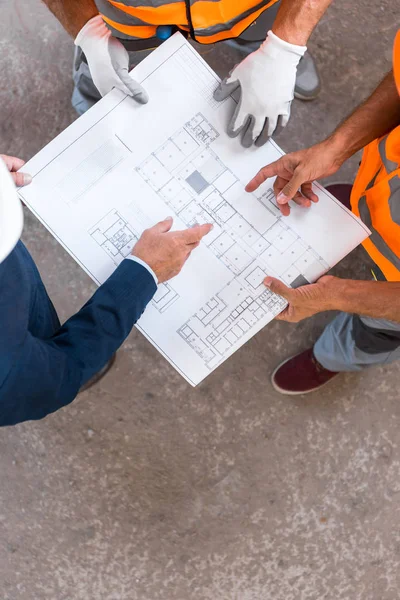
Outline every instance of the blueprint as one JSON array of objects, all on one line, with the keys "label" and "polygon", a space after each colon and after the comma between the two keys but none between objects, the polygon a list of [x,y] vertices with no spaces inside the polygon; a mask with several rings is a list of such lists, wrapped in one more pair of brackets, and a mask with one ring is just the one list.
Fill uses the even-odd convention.
[{"label": "blueprint", "polygon": [[262,166],[280,157],[284,153],[271,141],[261,149],[242,149],[239,140],[229,139],[224,130],[235,101],[232,97],[222,103],[214,102],[213,91],[218,83],[217,76],[182,36],[177,34],[154,52],[134,70],[133,76],[145,86],[150,96],[149,104],[141,107],[118,90],[114,90],[33,158],[24,169],[33,175],[33,183],[20,191],[21,198],[99,286],[129,254],[143,230],[169,215],[173,216],[175,229],[190,227],[198,223],[214,223],[214,228],[191,257],[178,277],[158,287],[156,294],[137,325],[139,329],[193,386],[199,383],[285,308],[287,302],[262,285],[266,274],[279,278],[289,286],[296,287],[315,281],[369,235],[368,229],[320,186],[314,188],[321,201],[308,210],[294,206],[289,217],[283,217],[277,207],[270,179],[253,194],[245,193],[245,185]]}]

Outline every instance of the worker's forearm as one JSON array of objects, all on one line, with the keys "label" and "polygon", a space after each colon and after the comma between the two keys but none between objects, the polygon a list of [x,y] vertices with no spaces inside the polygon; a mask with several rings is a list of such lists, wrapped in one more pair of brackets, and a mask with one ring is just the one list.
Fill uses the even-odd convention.
[{"label": "worker's forearm", "polygon": [[381,282],[371,281],[343,280],[334,278],[329,290],[329,308],[332,310],[338,310],[349,313],[353,313],[374,318],[391,320],[396,322],[400,322],[400,282]]},{"label": "worker's forearm", "polygon": [[94,1],[95,0],[42,0],[44,2],[71,36],[75,38],[84,25],[99,12]]},{"label": "worker's forearm", "polygon": [[395,127],[400,124],[400,99],[394,79],[392,70],[382,81],[372,95],[349,116],[335,131],[329,138],[337,149],[337,151],[345,160],[374,140],[384,135]]},{"label": "worker's forearm", "polygon": [[296,45],[305,46],[313,30],[333,0],[282,0],[280,7],[273,26],[272,31],[280,38],[288,42]]}]

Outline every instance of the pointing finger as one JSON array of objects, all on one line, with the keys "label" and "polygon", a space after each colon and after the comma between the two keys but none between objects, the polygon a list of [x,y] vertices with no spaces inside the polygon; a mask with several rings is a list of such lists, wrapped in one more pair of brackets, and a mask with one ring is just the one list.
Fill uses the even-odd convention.
[{"label": "pointing finger", "polygon": [[251,181],[247,184],[246,188],[246,192],[253,192],[257,189],[269,178],[276,176],[278,172],[278,167],[281,159],[272,163],[263,167]]},{"label": "pointing finger", "polygon": [[184,242],[188,245],[195,244],[196,242],[200,242],[202,238],[210,232],[213,228],[213,224],[205,224],[201,225],[197,225],[181,232]]}]

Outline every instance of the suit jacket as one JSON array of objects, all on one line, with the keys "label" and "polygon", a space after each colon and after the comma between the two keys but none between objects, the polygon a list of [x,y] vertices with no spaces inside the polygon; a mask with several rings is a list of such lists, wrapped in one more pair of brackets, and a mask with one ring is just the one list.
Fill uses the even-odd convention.
[{"label": "suit jacket", "polygon": [[15,249],[0,266],[0,426],[11,425],[33,419],[40,419],[73,401],[82,385],[104,366],[124,341],[156,291],[155,281],[147,269],[134,261],[124,260],[110,277],[96,292],[80,311],[61,326],[34,262],[24,245],[20,241]]}]

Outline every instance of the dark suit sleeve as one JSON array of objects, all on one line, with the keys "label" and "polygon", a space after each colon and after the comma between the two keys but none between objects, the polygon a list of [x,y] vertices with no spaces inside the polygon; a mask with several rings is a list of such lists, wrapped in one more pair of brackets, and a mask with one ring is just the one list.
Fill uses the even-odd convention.
[{"label": "dark suit sleeve", "polygon": [[96,292],[84,307],[58,330],[52,338],[45,340],[38,339],[27,333],[18,353],[18,358],[0,389],[0,426],[11,425],[28,420],[40,419],[73,401],[82,385],[103,367],[121,345],[153,296],[157,288],[152,276],[142,265],[130,260],[124,260],[112,275]]}]

